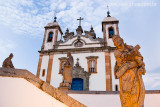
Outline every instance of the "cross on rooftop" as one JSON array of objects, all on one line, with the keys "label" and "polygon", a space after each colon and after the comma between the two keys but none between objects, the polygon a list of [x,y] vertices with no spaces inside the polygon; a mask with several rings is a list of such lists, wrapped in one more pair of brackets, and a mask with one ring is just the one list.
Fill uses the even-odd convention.
[{"label": "cross on rooftop", "polygon": [[81,20],[82,20],[84,19],[80,17],[80,18],[76,20],[79,20],[79,26],[81,26]]}]

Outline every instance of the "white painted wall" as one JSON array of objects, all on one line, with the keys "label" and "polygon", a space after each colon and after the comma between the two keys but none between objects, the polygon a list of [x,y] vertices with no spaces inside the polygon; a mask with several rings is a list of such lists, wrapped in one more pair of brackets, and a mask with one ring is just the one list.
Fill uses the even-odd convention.
[{"label": "white painted wall", "polygon": [[113,27],[114,29],[114,34],[117,35],[116,24],[107,24],[106,27],[106,33],[107,45],[113,47],[114,47],[114,42],[113,44],[112,38],[109,38],[109,33],[108,29],[109,27]]},{"label": "white painted wall", "polygon": [[2,77],[0,77],[0,86],[1,84],[0,91],[0,107],[69,107],[54,98],[49,95],[36,87],[32,84],[26,80],[22,78],[3,77]]},{"label": "white painted wall", "polygon": [[57,41],[61,40],[62,36],[59,30],[58,29],[58,34]]},{"label": "white painted wall", "polygon": [[[121,104],[119,94],[68,94],[68,95],[82,103],[88,107],[121,107]],[[146,94],[145,97],[144,107],[160,107],[160,100],[159,102],[160,97],[160,93],[158,94]]]},{"label": "white painted wall", "polygon": [[[44,81],[46,81],[47,73],[48,64],[49,60],[49,55],[43,55],[42,58],[42,62],[40,72],[40,77],[38,77]],[[45,74],[46,75],[42,76],[42,72],[44,68],[45,70]]]},{"label": "white painted wall", "polygon": [[[72,54],[72,55],[74,59],[74,64],[76,64],[76,59],[79,58],[79,63],[82,68],[86,71],[88,70],[88,66],[86,57],[91,56],[98,56],[97,63],[97,72],[96,74],[92,73],[89,80],[89,90],[91,90],[96,91],[94,90],[101,91],[105,91],[106,89],[106,85],[105,68],[105,56],[104,52],[95,52],[93,53],[80,53]],[[67,55],[65,54],[55,54],[53,60],[52,72],[51,79],[51,85],[52,85],[57,88],[62,81],[62,75],[57,73],[59,73],[59,65],[60,63],[59,58],[63,57],[67,57]]]},{"label": "white painted wall", "polygon": [[111,65],[112,79],[112,91],[115,91],[115,85],[118,85],[118,90],[120,90],[119,83],[119,79],[115,79],[114,73],[114,69],[116,61],[114,54],[114,52],[112,52],[110,53],[111,61]]}]

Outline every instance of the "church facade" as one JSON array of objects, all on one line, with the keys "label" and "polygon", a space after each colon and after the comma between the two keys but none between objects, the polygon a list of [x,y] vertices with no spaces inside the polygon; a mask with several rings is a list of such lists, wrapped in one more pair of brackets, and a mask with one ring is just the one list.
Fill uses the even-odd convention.
[{"label": "church facade", "polygon": [[[83,31],[81,24],[80,23],[76,30],[76,34],[73,32],[69,32],[68,28],[63,37],[64,40],[62,42],[62,37],[63,33],[61,28],[55,17],[54,22],[49,23],[45,26],[45,30],[43,42],[41,49],[39,52],[40,53],[38,66],[37,71],[37,77],[38,77],[44,81],[48,82],[51,85],[57,88],[58,88],[63,78],[62,72],[63,72],[64,65],[67,60],[67,52],[70,52],[73,57],[74,61],[74,65],[72,73],[72,79],[71,90],[76,90],[99,91],[118,91],[119,89],[119,83],[118,79],[115,79],[114,72],[115,60],[114,53],[115,47],[112,40],[112,36],[115,35],[119,35],[119,30],[118,25],[119,21],[114,17],[111,17],[108,13],[108,16],[103,19],[101,25],[102,23],[102,26],[103,38],[96,37],[96,33],[94,31],[93,27],[91,27],[90,31]],[[77,20],[82,20],[81,17]]]}]

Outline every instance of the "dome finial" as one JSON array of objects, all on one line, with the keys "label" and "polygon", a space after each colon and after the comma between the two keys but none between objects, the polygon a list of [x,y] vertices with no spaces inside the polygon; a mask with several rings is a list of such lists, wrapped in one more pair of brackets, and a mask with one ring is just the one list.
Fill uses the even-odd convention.
[{"label": "dome finial", "polygon": [[109,7],[107,3],[107,9],[108,9],[107,13],[107,17],[112,17],[110,16]]},{"label": "dome finial", "polygon": [[57,17],[56,16],[57,10],[55,10],[54,13],[54,22],[56,22]]}]

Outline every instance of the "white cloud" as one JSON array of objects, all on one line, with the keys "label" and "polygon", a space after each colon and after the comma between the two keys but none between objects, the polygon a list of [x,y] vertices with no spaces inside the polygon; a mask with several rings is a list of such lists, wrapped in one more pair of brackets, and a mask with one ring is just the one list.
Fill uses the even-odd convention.
[{"label": "white cloud", "polygon": [[9,51],[16,47],[16,45],[13,41],[9,40],[0,40],[0,52],[1,54],[5,54],[9,52],[7,51]]}]

